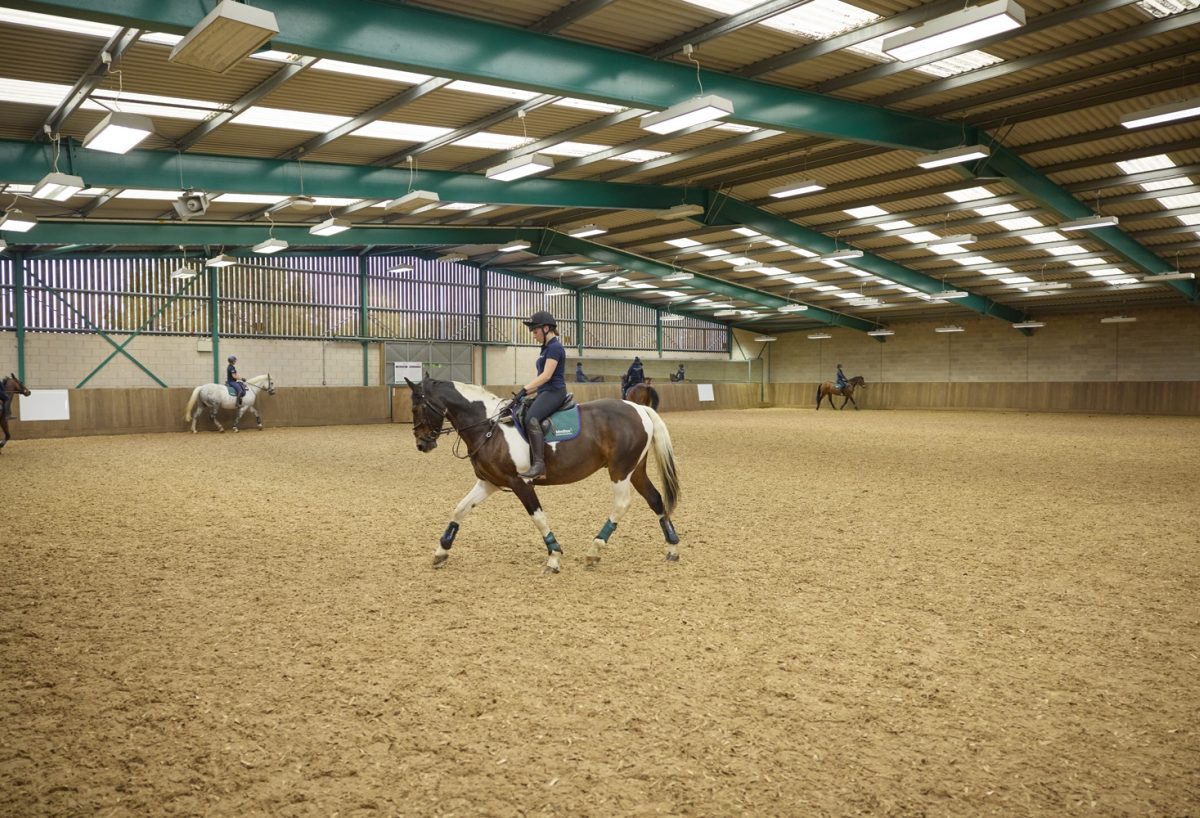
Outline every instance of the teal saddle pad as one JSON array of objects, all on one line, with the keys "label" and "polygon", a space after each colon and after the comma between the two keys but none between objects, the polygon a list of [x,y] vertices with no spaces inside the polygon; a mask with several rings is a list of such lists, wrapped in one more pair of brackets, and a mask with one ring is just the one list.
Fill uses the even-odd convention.
[{"label": "teal saddle pad", "polygon": [[[548,422],[549,427],[544,433],[545,442],[561,442],[573,439],[579,436],[581,429],[581,418],[578,404],[567,409],[559,411],[553,414],[542,424],[544,428]],[[524,439],[528,439],[523,424],[513,424]]]}]

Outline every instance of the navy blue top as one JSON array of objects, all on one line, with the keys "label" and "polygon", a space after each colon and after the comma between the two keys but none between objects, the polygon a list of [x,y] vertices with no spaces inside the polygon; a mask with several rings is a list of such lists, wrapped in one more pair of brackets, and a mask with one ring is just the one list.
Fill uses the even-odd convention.
[{"label": "navy blue top", "polygon": [[237,380],[237,374],[235,365],[231,363],[227,367],[227,383],[231,383]]},{"label": "navy blue top", "polygon": [[556,336],[545,343],[541,349],[541,353],[536,362],[537,375],[542,375],[548,358],[557,361],[557,366],[553,374],[543,388],[566,390],[565,372],[566,358],[565,349]]}]

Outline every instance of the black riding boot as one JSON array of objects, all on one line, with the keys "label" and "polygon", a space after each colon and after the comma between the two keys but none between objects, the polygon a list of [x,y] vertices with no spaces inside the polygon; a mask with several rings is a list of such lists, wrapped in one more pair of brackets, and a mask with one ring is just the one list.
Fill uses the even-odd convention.
[{"label": "black riding boot", "polygon": [[520,473],[521,477],[529,479],[540,477],[545,474],[544,451],[544,436],[541,423],[536,417],[531,417],[526,420],[526,432],[530,443],[531,465],[528,471]]}]

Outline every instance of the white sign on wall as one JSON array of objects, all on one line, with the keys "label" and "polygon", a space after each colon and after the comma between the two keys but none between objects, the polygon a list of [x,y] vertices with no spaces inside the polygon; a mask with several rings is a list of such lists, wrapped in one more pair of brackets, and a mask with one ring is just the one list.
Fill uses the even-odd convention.
[{"label": "white sign on wall", "polygon": [[31,391],[31,396],[19,396],[16,401],[18,418],[23,422],[34,421],[70,420],[68,390],[62,389],[45,390],[40,389]]},{"label": "white sign on wall", "polygon": [[394,378],[393,383],[398,384],[403,384],[406,377],[414,382],[418,382],[423,378],[422,363],[409,361],[403,362],[398,361],[393,362],[394,372]]},{"label": "white sign on wall", "polygon": [[700,402],[710,402],[715,400],[712,384],[697,384],[698,398]]}]

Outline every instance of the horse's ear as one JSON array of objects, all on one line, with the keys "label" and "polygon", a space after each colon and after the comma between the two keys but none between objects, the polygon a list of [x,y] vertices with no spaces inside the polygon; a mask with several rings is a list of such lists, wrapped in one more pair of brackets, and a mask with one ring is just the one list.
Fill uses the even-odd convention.
[{"label": "horse's ear", "polygon": [[406,382],[410,389],[415,391],[417,387],[411,380],[404,376],[405,383]]}]

